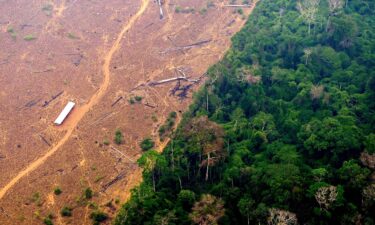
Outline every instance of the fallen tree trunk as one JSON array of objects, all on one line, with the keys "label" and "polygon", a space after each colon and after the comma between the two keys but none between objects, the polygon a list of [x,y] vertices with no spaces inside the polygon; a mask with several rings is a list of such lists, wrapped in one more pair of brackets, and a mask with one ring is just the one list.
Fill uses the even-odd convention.
[{"label": "fallen tree trunk", "polygon": [[212,39],[210,39],[201,41],[188,45],[182,46],[166,49],[166,50],[160,53],[164,54],[167,53],[171,51],[177,51],[189,49],[194,47],[202,45],[208,43],[212,41]]},{"label": "fallen tree trunk", "polygon": [[123,97],[121,96],[110,106],[112,107],[118,103],[119,101],[123,99]]},{"label": "fallen tree trunk", "polygon": [[122,172],[119,174],[113,179],[107,183],[103,185],[101,191],[104,192],[111,186],[117,182],[125,177],[126,173],[124,170],[123,172]]},{"label": "fallen tree trunk", "polygon": [[124,157],[131,162],[134,163],[134,160],[133,160],[128,157],[123,153],[114,147],[112,146],[110,147],[113,151],[114,150]]},{"label": "fallen tree trunk", "polygon": [[247,8],[252,6],[249,4],[244,4],[242,5],[224,5],[224,7],[246,7]]},{"label": "fallen tree trunk", "polygon": [[171,78],[158,81],[151,82],[147,83],[151,86],[154,86],[170,82],[174,81],[183,80],[187,81],[189,80],[185,77],[181,76],[182,77],[175,77]]}]

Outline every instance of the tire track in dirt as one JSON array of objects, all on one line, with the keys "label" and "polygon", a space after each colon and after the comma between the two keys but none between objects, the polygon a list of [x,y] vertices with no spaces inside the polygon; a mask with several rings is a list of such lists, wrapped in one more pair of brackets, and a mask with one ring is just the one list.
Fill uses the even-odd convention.
[{"label": "tire track in dirt", "polygon": [[21,171],[0,190],[0,199],[2,199],[9,189],[13,187],[18,181],[39,167],[63,145],[67,142],[80,121],[89,110],[99,102],[106,92],[109,86],[110,82],[110,64],[114,55],[116,51],[120,49],[120,44],[126,32],[133,26],[136,21],[145,11],[149,3],[149,0],[142,0],[140,8],[135,15],[131,17],[128,23],[123,27],[121,31],[117,36],[117,38],[109,51],[104,58],[104,63],[102,67],[102,71],[104,76],[103,81],[100,87],[96,93],[92,96],[87,104],[80,107],[76,109],[74,113],[71,117],[69,123],[66,127],[67,132],[65,134],[62,139],[58,142],[49,150],[42,156],[30,164],[24,169]]}]

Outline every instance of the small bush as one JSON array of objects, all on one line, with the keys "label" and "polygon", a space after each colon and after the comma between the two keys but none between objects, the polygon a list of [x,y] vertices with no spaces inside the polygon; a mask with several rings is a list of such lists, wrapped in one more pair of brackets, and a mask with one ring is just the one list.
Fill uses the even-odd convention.
[{"label": "small bush", "polygon": [[53,222],[51,218],[44,218],[43,222],[44,222],[45,225],[53,225]]},{"label": "small bush", "polygon": [[93,195],[93,190],[92,192],[91,188],[86,188],[84,191],[84,195],[85,199],[91,199]]},{"label": "small bush", "polygon": [[201,8],[199,12],[202,16],[203,15],[207,13],[207,8]]},{"label": "small bush", "polygon": [[104,139],[103,144],[108,146],[110,143],[108,139]]},{"label": "small bush", "polygon": [[15,31],[13,27],[12,26],[8,26],[7,31],[9,33],[14,33]]},{"label": "small bush", "polygon": [[175,8],[175,12],[178,13],[180,13],[182,9],[180,6],[176,6]]},{"label": "small bush", "polygon": [[70,32],[67,34],[67,36],[68,38],[73,39],[79,39],[76,35]]},{"label": "small bush", "polygon": [[138,102],[142,101],[143,97],[141,96],[135,96],[134,99]]},{"label": "small bush", "polygon": [[243,15],[244,11],[243,13],[243,9],[239,8],[238,10],[237,8],[237,13],[241,15]]},{"label": "small bush", "polygon": [[106,220],[107,220],[108,216],[107,214],[98,210],[95,211],[90,214],[90,218],[93,220],[94,224],[98,224]]},{"label": "small bush", "polygon": [[123,142],[123,137],[122,133],[118,128],[115,133],[115,143],[119,145]]},{"label": "small bush", "polygon": [[177,117],[177,113],[174,111],[173,111],[169,113],[169,118],[176,118]]},{"label": "small bush", "polygon": [[135,102],[134,98],[132,97],[128,100],[130,104],[134,104]]},{"label": "small bush", "polygon": [[61,191],[60,187],[56,187],[54,190],[54,194],[56,195],[60,195],[62,193],[62,189]]},{"label": "small bush", "polygon": [[207,4],[207,8],[211,8],[216,6],[215,5],[212,1],[208,1]]},{"label": "small bush", "polygon": [[160,136],[162,136],[166,131],[166,129],[164,125],[160,126],[160,127],[158,131]]},{"label": "small bush", "polygon": [[60,214],[61,212],[61,216],[65,217],[69,217],[72,216],[72,209],[70,207],[66,206],[62,208]]},{"label": "small bush", "polygon": [[151,138],[148,138],[144,139],[140,144],[140,148],[141,146],[142,150],[146,151],[152,148],[153,148],[155,143],[154,142]]},{"label": "small bush", "polygon": [[103,179],[104,179],[105,176],[101,175],[97,175],[94,182],[97,183]]},{"label": "small bush", "polygon": [[36,37],[34,35],[30,34],[25,36],[24,35],[24,40],[27,41],[31,41],[36,39]]}]

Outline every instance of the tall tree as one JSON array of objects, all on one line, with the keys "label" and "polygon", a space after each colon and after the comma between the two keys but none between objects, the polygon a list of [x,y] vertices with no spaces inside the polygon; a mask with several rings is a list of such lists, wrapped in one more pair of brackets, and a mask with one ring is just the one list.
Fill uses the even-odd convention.
[{"label": "tall tree", "polygon": [[319,6],[320,0],[304,0],[297,2],[297,8],[301,15],[308,25],[308,34],[312,33],[311,32],[311,25],[315,23]]}]

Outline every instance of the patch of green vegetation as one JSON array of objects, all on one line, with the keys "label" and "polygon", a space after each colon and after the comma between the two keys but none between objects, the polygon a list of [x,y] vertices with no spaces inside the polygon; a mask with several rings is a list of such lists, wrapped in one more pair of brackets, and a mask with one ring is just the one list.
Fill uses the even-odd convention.
[{"label": "patch of green vegetation", "polygon": [[123,140],[123,135],[121,131],[122,130],[117,129],[115,133],[115,137],[114,139],[115,143],[119,145],[122,144]]},{"label": "patch of green vegetation", "polygon": [[89,202],[88,205],[89,208],[92,209],[96,210],[100,207],[94,202]]},{"label": "patch of green vegetation", "polygon": [[88,189],[87,187],[84,191],[84,194],[83,195],[85,199],[91,199],[93,197],[93,193],[92,189],[88,187]]},{"label": "patch of green vegetation", "polygon": [[158,120],[156,114],[153,114],[151,117],[152,120],[155,124]]},{"label": "patch of green vegetation", "polygon": [[27,41],[31,41],[37,39],[33,34],[29,34],[29,35],[24,36],[24,40]]},{"label": "patch of green vegetation", "polygon": [[14,41],[17,37],[17,35],[14,28],[12,27],[14,26],[8,26],[7,28],[7,32],[11,35],[12,39],[14,39]]},{"label": "patch of green vegetation", "polygon": [[43,202],[42,201],[41,196],[39,192],[36,192],[32,194],[31,201],[37,205],[37,206],[41,206]]},{"label": "patch of green vegetation", "polygon": [[140,102],[142,101],[143,97],[141,96],[136,96],[134,97],[135,101]]},{"label": "patch of green vegetation", "polygon": [[97,210],[95,211],[90,214],[90,218],[93,220],[93,224],[96,225],[101,223],[107,220],[108,219],[108,215],[105,213],[101,211]]},{"label": "patch of green vegetation", "polygon": [[56,187],[54,190],[54,194],[56,195],[60,195],[62,192],[61,188],[60,187]]},{"label": "patch of green vegetation", "polygon": [[151,138],[145,138],[140,144],[141,149],[144,151],[145,151],[149,150],[153,148],[155,143],[154,142]]},{"label": "patch of green vegetation", "polygon": [[165,123],[159,127],[158,131],[160,139],[161,140],[163,140],[165,136],[169,135],[171,132],[175,124],[175,121],[177,117],[177,113],[173,111],[174,112],[170,112],[167,119]]},{"label": "patch of green vegetation", "polygon": [[182,8],[181,6],[176,6],[175,8],[175,12],[178,13],[183,13],[187,14],[190,13],[194,13],[195,11],[195,9],[191,7]]},{"label": "patch of green vegetation", "polygon": [[201,8],[199,12],[201,15],[205,15],[207,12],[207,8]]},{"label": "patch of green vegetation", "polygon": [[207,7],[208,9],[211,8],[215,7],[215,5],[213,1],[207,1]]},{"label": "patch of green vegetation", "polygon": [[98,175],[95,177],[95,181],[93,182],[97,183],[106,177],[103,175]]},{"label": "patch of green vegetation", "polygon": [[53,5],[49,3],[45,4],[44,4],[42,8],[42,10],[47,16],[51,16],[52,14],[53,9]]},{"label": "patch of green vegetation", "polygon": [[72,216],[72,208],[67,206],[64,206],[61,210],[60,212],[61,216],[65,217],[69,217]]},{"label": "patch of green vegetation", "polygon": [[108,139],[104,139],[103,142],[104,145],[108,146],[110,143]]},{"label": "patch of green vegetation", "polygon": [[34,217],[39,220],[41,219],[41,214],[39,210],[38,210],[34,212]]},{"label": "patch of green vegetation", "polygon": [[53,225],[53,223],[52,219],[48,218],[44,218],[43,223],[46,225]]},{"label": "patch of green vegetation", "polygon": [[69,32],[67,35],[68,38],[73,39],[78,39],[80,38],[73,33]]},{"label": "patch of green vegetation", "polygon": [[135,99],[133,97],[129,97],[131,98],[127,101],[131,104],[134,104],[135,103]]},{"label": "patch of green vegetation", "polygon": [[236,11],[238,14],[243,15],[244,13],[242,8],[237,9]]},{"label": "patch of green vegetation", "polygon": [[49,214],[45,217],[43,221],[45,225],[53,225],[53,219],[54,217],[52,213]]}]

